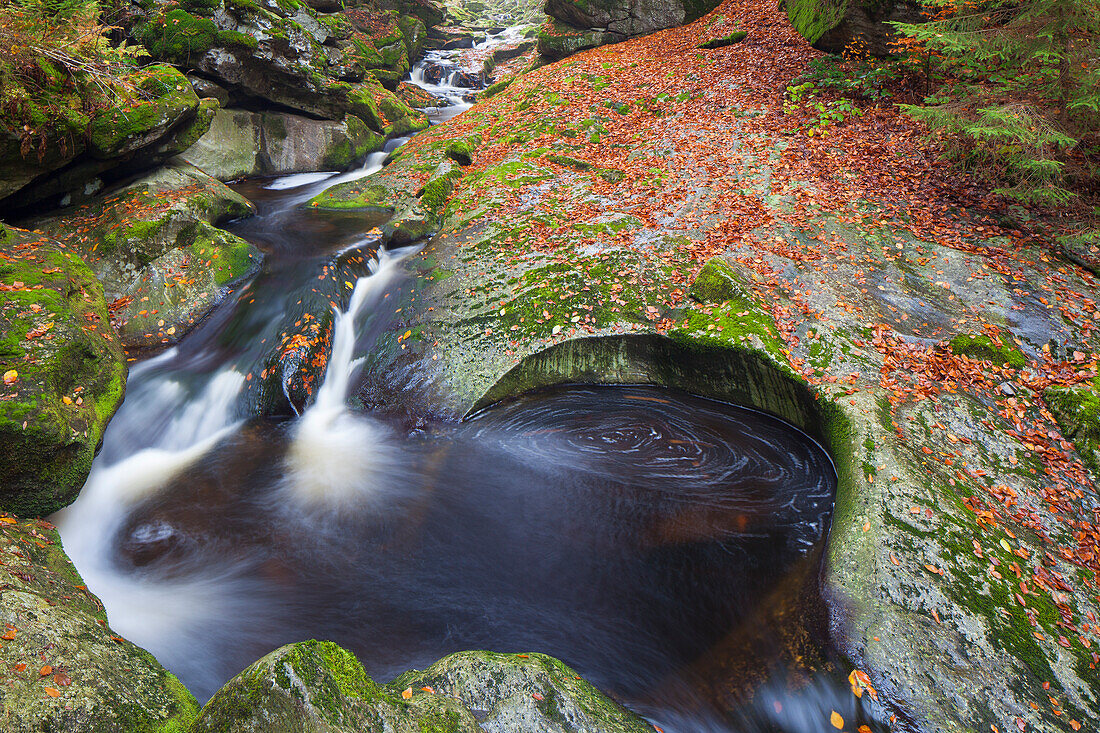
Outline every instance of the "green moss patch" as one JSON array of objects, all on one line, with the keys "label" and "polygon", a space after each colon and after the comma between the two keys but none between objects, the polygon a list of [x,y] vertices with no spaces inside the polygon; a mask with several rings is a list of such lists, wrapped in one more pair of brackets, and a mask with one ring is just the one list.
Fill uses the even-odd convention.
[{"label": "green moss patch", "polygon": [[952,353],[983,361],[989,361],[998,366],[1005,365],[1018,369],[1024,367],[1028,361],[1020,350],[1008,344],[1001,338],[993,338],[987,335],[959,334],[951,339],[948,344]]}]

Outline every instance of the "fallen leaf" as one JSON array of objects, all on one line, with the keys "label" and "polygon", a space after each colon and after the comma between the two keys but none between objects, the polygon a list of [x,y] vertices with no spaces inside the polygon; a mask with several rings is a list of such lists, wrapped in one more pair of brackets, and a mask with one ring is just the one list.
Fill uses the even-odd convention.
[{"label": "fallen leaf", "polygon": [[46,687],[44,690],[46,694],[51,697],[56,698],[60,696],[60,692],[56,689],[52,687]]},{"label": "fallen leaf", "polygon": [[12,369],[7,371],[3,375],[3,383],[6,385],[10,385],[17,381],[18,378],[18,374],[16,370]]},{"label": "fallen leaf", "polygon": [[402,691],[401,696],[403,699],[407,700],[411,698],[413,693],[411,686]]},{"label": "fallen leaf", "polygon": [[50,665],[44,665],[39,671],[39,675],[44,677],[50,675],[53,671],[53,667]]},{"label": "fallen leaf", "polygon": [[830,721],[833,726],[837,729],[842,729],[844,725],[844,721],[841,715],[834,710],[831,713]]}]

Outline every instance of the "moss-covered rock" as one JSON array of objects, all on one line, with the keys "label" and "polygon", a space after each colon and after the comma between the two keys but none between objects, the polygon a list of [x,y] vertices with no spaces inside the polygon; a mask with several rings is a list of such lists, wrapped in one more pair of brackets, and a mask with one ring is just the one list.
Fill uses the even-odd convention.
[{"label": "moss-covered rock", "polygon": [[620,706],[583,679],[571,668],[557,659],[538,653],[506,654],[483,651],[468,651],[449,655],[422,671],[412,671],[398,677],[388,687],[394,691],[410,689],[418,693],[428,688],[433,694],[453,697],[470,711],[479,711],[478,724],[486,733],[504,733],[510,731],[545,731],[549,733],[651,733],[654,729],[644,719]]},{"label": "moss-covered rock", "polygon": [[473,715],[453,698],[417,690],[415,694],[406,694],[379,685],[369,678],[355,656],[332,642],[311,640],[282,647],[256,662],[227,683],[203,708],[190,733],[423,733],[479,733],[478,723]]},{"label": "moss-covered rock", "polygon": [[1043,397],[1064,433],[1073,443],[1078,453],[1095,475],[1100,475],[1100,378],[1069,387],[1059,386],[1048,387],[1043,393]]},{"label": "moss-covered rock", "polygon": [[753,296],[744,276],[728,263],[720,259],[716,258],[708,261],[700,271],[689,290],[689,295],[699,303],[721,303],[726,301],[737,300],[739,305],[746,305],[752,302]]},{"label": "moss-covered rock", "polygon": [[463,138],[451,140],[447,145],[445,151],[447,156],[462,166],[467,166],[472,164],[475,152],[481,144],[481,137],[476,135],[472,135]]},{"label": "moss-covered rock", "polygon": [[0,387],[0,442],[0,508],[26,516],[44,516],[72,502],[83,485],[106,426],[123,399],[126,374],[125,361],[109,319],[101,285],[82,259],[41,235],[0,225],[0,344],[0,371],[5,376]]},{"label": "moss-covered rock", "polygon": [[947,343],[952,353],[984,361],[989,361],[998,366],[1006,365],[1016,369],[1026,366],[1027,360],[1020,350],[1006,341],[1003,337],[994,338],[984,334],[958,334]]},{"label": "moss-covered rock", "polygon": [[150,96],[144,102],[128,108],[117,107],[108,109],[93,117],[89,126],[89,151],[95,156],[101,158],[111,158],[140,149],[163,136],[165,131],[177,123],[187,115],[193,115],[199,106],[199,100],[190,83],[179,71],[167,65],[155,65],[147,69],[148,76],[142,81],[139,88]]},{"label": "moss-covered rock", "polygon": [[714,0],[547,0],[545,10],[555,20],[540,30],[538,42],[539,53],[550,59],[559,59],[584,49],[680,25],[697,19],[718,5]]},{"label": "moss-covered rock", "polygon": [[140,8],[128,21],[131,33],[148,47],[153,56],[190,69],[228,90],[235,102],[258,100],[304,113],[312,117],[342,121],[349,112],[362,118],[376,133],[401,134],[427,126],[427,121],[393,96],[392,91],[408,72],[413,52],[418,53],[426,36],[426,25],[414,14],[403,14],[395,9],[355,7],[333,14],[323,13],[306,4],[263,0],[226,0],[214,8],[192,2],[179,6],[155,4]]},{"label": "moss-covered rock", "polygon": [[5,630],[0,682],[4,691],[0,699],[5,731],[51,731],[60,733],[185,733],[199,711],[194,697],[147,652],[116,635],[107,624],[102,604],[90,593],[60,546],[60,539],[51,525],[38,519],[17,521],[3,516],[0,520],[0,550],[5,558],[0,570],[0,583],[5,589],[0,611],[0,624]]},{"label": "moss-covered rock", "polygon": [[66,213],[36,222],[37,228],[58,238],[69,250],[81,254],[101,281],[124,345],[133,346],[176,342],[220,301],[228,284],[253,272],[260,262],[259,252],[247,242],[215,226],[218,222],[250,215],[252,205],[239,194],[181,160],[164,167],[156,173]]},{"label": "moss-covered rock", "polygon": [[[36,130],[33,120],[20,124],[18,120],[0,119],[0,200],[8,211],[39,205],[43,202],[69,203],[85,200],[102,187],[104,181],[155,166],[188,146],[204,133],[212,117],[212,107],[202,107],[189,81],[174,68],[159,63],[131,72],[125,79],[130,96],[116,99],[96,112],[59,122],[33,112],[27,113],[39,122]],[[14,133],[16,123],[38,142],[28,149],[22,136]],[[73,100],[47,98],[39,102],[68,105]]]},{"label": "moss-covered rock", "polygon": [[550,60],[559,60],[585,49],[593,48],[622,40],[622,37],[601,29],[593,29],[577,28],[560,21],[553,21],[540,28],[537,40],[539,53],[544,57]]},{"label": "moss-covered rock", "polygon": [[890,53],[889,44],[898,37],[891,22],[919,23],[927,19],[921,14],[921,3],[900,0],[787,0],[786,6],[789,19],[796,30],[819,49],[833,53],[840,53],[853,42],[858,42],[869,52],[881,57]]},{"label": "moss-covered rock", "polygon": [[450,655],[423,671],[407,672],[388,685],[379,685],[369,678],[355,656],[332,642],[308,641],[285,646],[259,660],[224,686],[203,709],[190,733],[284,733],[338,732],[373,733],[504,733],[508,731],[545,731],[549,733],[652,733],[652,727],[599,692],[563,663],[541,654],[497,654],[489,652],[463,652]]}]

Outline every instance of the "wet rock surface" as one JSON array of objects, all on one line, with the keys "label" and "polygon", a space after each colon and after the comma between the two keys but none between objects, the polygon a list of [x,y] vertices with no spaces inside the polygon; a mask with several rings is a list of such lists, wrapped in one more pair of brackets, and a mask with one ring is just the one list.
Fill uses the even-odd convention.
[{"label": "wet rock surface", "polygon": [[[1020,728],[1058,731],[1069,719],[1086,726],[1098,716],[1093,600],[1088,589],[1093,550],[1075,522],[1092,514],[1096,496],[1084,441],[1079,455],[1070,438],[1088,435],[1062,407],[1061,430],[1041,395],[1048,384],[1085,382],[1093,376],[1095,279],[1035,240],[1020,247],[1011,231],[995,226],[980,208],[938,207],[922,192],[936,225],[917,225],[881,197],[885,182],[856,168],[841,175],[874,179],[864,188],[816,177],[804,162],[820,153],[803,138],[780,140],[782,99],[757,76],[756,37],[696,57],[701,64],[723,64],[726,83],[754,89],[712,120],[674,100],[722,93],[683,81],[657,96],[648,87],[663,64],[695,52],[701,38],[722,38],[742,28],[754,10],[728,5],[693,26],[594,51],[523,76],[464,116],[411,142],[385,173],[418,181],[444,157],[448,141],[476,133],[490,142],[475,152],[443,205],[438,234],[410,265],[415,278],[405,292],[401,315],[368,363],[362,402],[382,410],[410,405],[459,417],[480,405],[542,384],[623,381],[671,385],[765,409],[820,437],[835,458],[841,482],[823,579],[836,643],[855,669],[865,670],[885,706],[914,729]],[[736,367],[737,379],[699,379],[677,365],[689,359],[666,343],[718,350]],[[613,82],[617,102],[600,106],[598,92]],[[812,55],[796,36],[779,40]],[[707,116],[728,104],[714,97]],[[704,139],[725,141],[702,153]],[[624,73],[624,57],[639,65]]]},{"label": "wet rock surface", "polygon": [[101,282],[124,346],[135,347],[174,343],[209,312],[224,296],[227,286],[254,271],[261,255],[252,245],[214,225],[251,214],[252,208],[247,200],[185,161],[177,161],[123,188],[106,193],[87,204],[33,224],[40,230],[57,237],[67,249],[84,257]]},{"label": "wet rock surface", "polygon": [[100,283],[81,259],[40,234],[0,225],[0,372],[0,440],[4,445],[0,466],[0,507],[27,517],[44,516],[70,503],[83,485],[104,430],[123,398],[126,368],[118,338],[111,327]]},{"label": "wet rock surface", "polygon": [[87,588],[63,551],[56,530],[44,520],[0,518],[0,583],[4,588],[0,614],[4,663],[0,671],[0,684],[4,685],[0,705],[6,731],[56,731],[60,733],[112,733],[124,731],[186,731],[199,711],[194,697],[146,651],[121,638],[108,626],[101,603]]},{"label": "wet rock surface", "polygon": [[371,681],[354,655],[331,642],[308,641],[285,646],[264,657],[232,680],[205,706],[191,731],[226,731],[236,733],[251,731],[349,731],[362,732],[443,730],[456,732],[538,730],[566,733],[592,731],[653,731],[651,726],[599,693],[561,662],[539,654],[506,655],[483,652],[466,652],[448,656],[423,672],[408,672],[386,686]]},{"label": "wet rock surface", "polygon": [[297,115],[275,112],[255,112],[227,109],[217,111],[208,131],[196,143],[181,154],[181,158],[219,180],[231,180],[247,176],[333,170],[342,170],[382,147],[384,140],[357,117],[349,115],[341,121],[314,120]]}]

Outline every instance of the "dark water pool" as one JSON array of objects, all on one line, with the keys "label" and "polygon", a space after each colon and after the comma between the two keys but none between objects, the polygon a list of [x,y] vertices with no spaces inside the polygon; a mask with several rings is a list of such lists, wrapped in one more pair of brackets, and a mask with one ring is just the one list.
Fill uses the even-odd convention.
[{"label": "dark water pool", "polygon": [[567,387],[527,395],[482,411],[465,422],[407,436],[371,416],[344,413],[309,440],[297,422],[254,421],[224,439],[201,461],[130,511],[114,539],[114,562],[123,573],[159,582],[205,579],[237,595],[234,612],[205,620],[209,648],[167,643],[156,655],[203,699],[236,672],[275,646],[307,638],[331,639],[355,651],[371,675],[383,680],[461,649],[544,652],[568,661],[597,685],[656,718],[709,720],[740,701],[762,681],[729,667],[739,642],[747,655],[781,655],[791,629],[761,627],[761,603],[814,603],[813,583],[835,491],[835,474],[826,452],[801,432],[771,416],[678,392],[647,387]]}]

